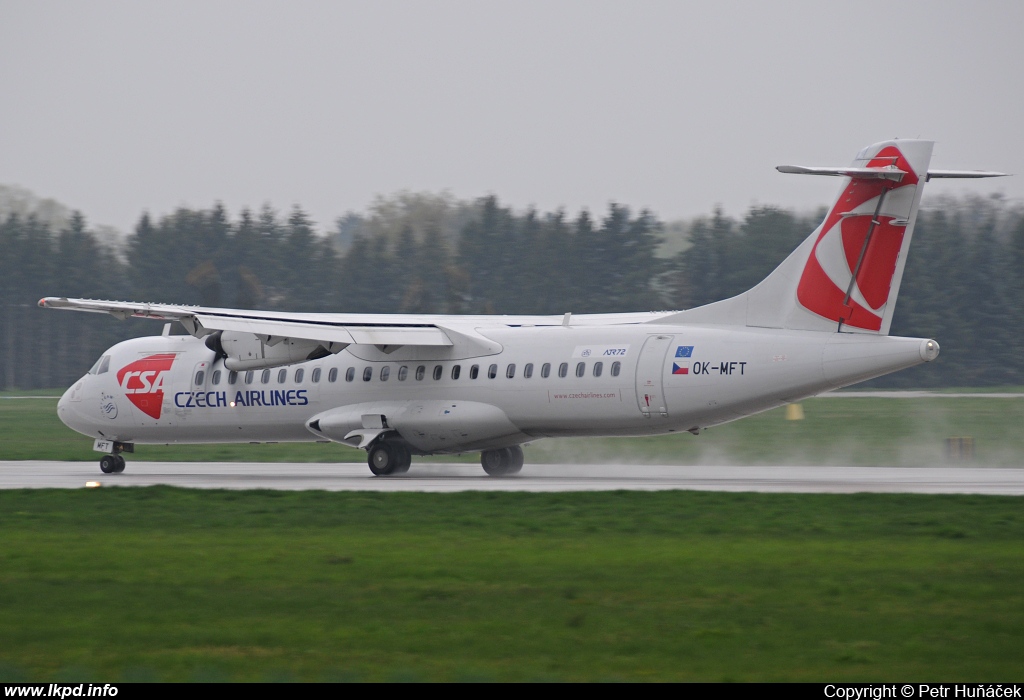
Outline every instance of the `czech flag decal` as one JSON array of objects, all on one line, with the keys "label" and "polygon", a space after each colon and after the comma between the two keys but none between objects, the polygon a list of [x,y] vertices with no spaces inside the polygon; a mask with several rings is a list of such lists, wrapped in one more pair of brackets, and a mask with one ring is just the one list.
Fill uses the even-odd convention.
[{"label": "czech flag decal", "polygon": [[689,368],[681,366],[677,363],[673,363],[673,369],[672,373],[675,375],[684,375],[689,374]]}]

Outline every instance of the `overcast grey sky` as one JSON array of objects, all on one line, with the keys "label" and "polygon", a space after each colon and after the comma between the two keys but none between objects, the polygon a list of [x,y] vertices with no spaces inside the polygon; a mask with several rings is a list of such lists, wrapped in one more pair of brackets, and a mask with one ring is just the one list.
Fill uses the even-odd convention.
[{"label": "overcast grey sky", "polygon": [[1024,199],[1024,2],[994,2],[773,2],[429,1],[403,2],[123,1],[0,0],[0,183],[20,185],[83,211],[91,221],[131,230],[143,209],[160,216],[181,205],[206,208],[219,199],[235,214],[244,206],[304,207],[324,230],[347,209],[363,210],[376,195],[403,190],[449,191],[462,199],[493,193],[515,207],[603,210],[613,200],[671,219],[709,213],[717,203],[736,216],[756,202],[808,209],[832,198],[836,180],[780,175],[777,164],[845,165],[863,145],[895,136],[936,139],[933,167],[995,169],[1018,173],[1017,177],[979,183],[932,183],[925,195],[969,190]]}]

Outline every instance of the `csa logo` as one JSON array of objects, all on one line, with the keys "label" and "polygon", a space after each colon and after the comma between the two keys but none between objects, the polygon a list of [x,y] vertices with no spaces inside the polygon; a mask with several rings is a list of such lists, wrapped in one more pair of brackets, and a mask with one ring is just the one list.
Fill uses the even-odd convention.
[{"label": "csa logo", "polygon": [[131,363],[118,371],[117,376],[119,384],[129,400],[140,410],[154,419],[160,419],[162,410],[164,380],[174,361],[176,354],[168,353],[149,356]]}]

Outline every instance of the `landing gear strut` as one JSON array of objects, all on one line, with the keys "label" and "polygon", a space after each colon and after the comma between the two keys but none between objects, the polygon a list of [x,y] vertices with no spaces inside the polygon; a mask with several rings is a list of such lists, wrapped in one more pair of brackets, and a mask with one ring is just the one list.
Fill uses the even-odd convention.
[{"label": "landing gear strut", "polygon": [[392,476],[406,473],[411,466],[411,452],[403,445],[395,442],[379,441],[368,450],[368,464],[372,473],[376,476]]},{"label": "landing gear strut", "polygon": [[490,476],[507,476],[516,474],[522,469],[524,462],[524,456],[522,448],[518,446],[513,447],[483,451],[481,455],[481,463],[485,472]]},{"label": "landing gear strut", "polygon": [[100,461],[100,469],[104,474],[120,473],[124,471],[126,464],[124,457],[119,454],[114,455],[105,455]]}]

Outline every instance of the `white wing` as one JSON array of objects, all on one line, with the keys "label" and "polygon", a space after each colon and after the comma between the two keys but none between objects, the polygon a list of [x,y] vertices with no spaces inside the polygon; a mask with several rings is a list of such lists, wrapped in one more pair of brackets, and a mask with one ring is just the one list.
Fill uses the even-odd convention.
[{"label": "white wing", "polygon": [[[370,345],[379,347],[418,346],[444,347],[481,337],[474,332],[476,328],[490,326],[546,326],[565,325],[568,318],[561,316],[469,316],[445,315],[294,313],[116,301],[47,297],[38,302],[41,307],[109,314],[122,319],[133,317],[180,322],[190,334],[200,338],[218,331],[250,333],[272,346],[284,339],[316,341],[325,345]],[[650,322],[669,312],[627,313],[571,316],[572,326],[616,325]]]}]

